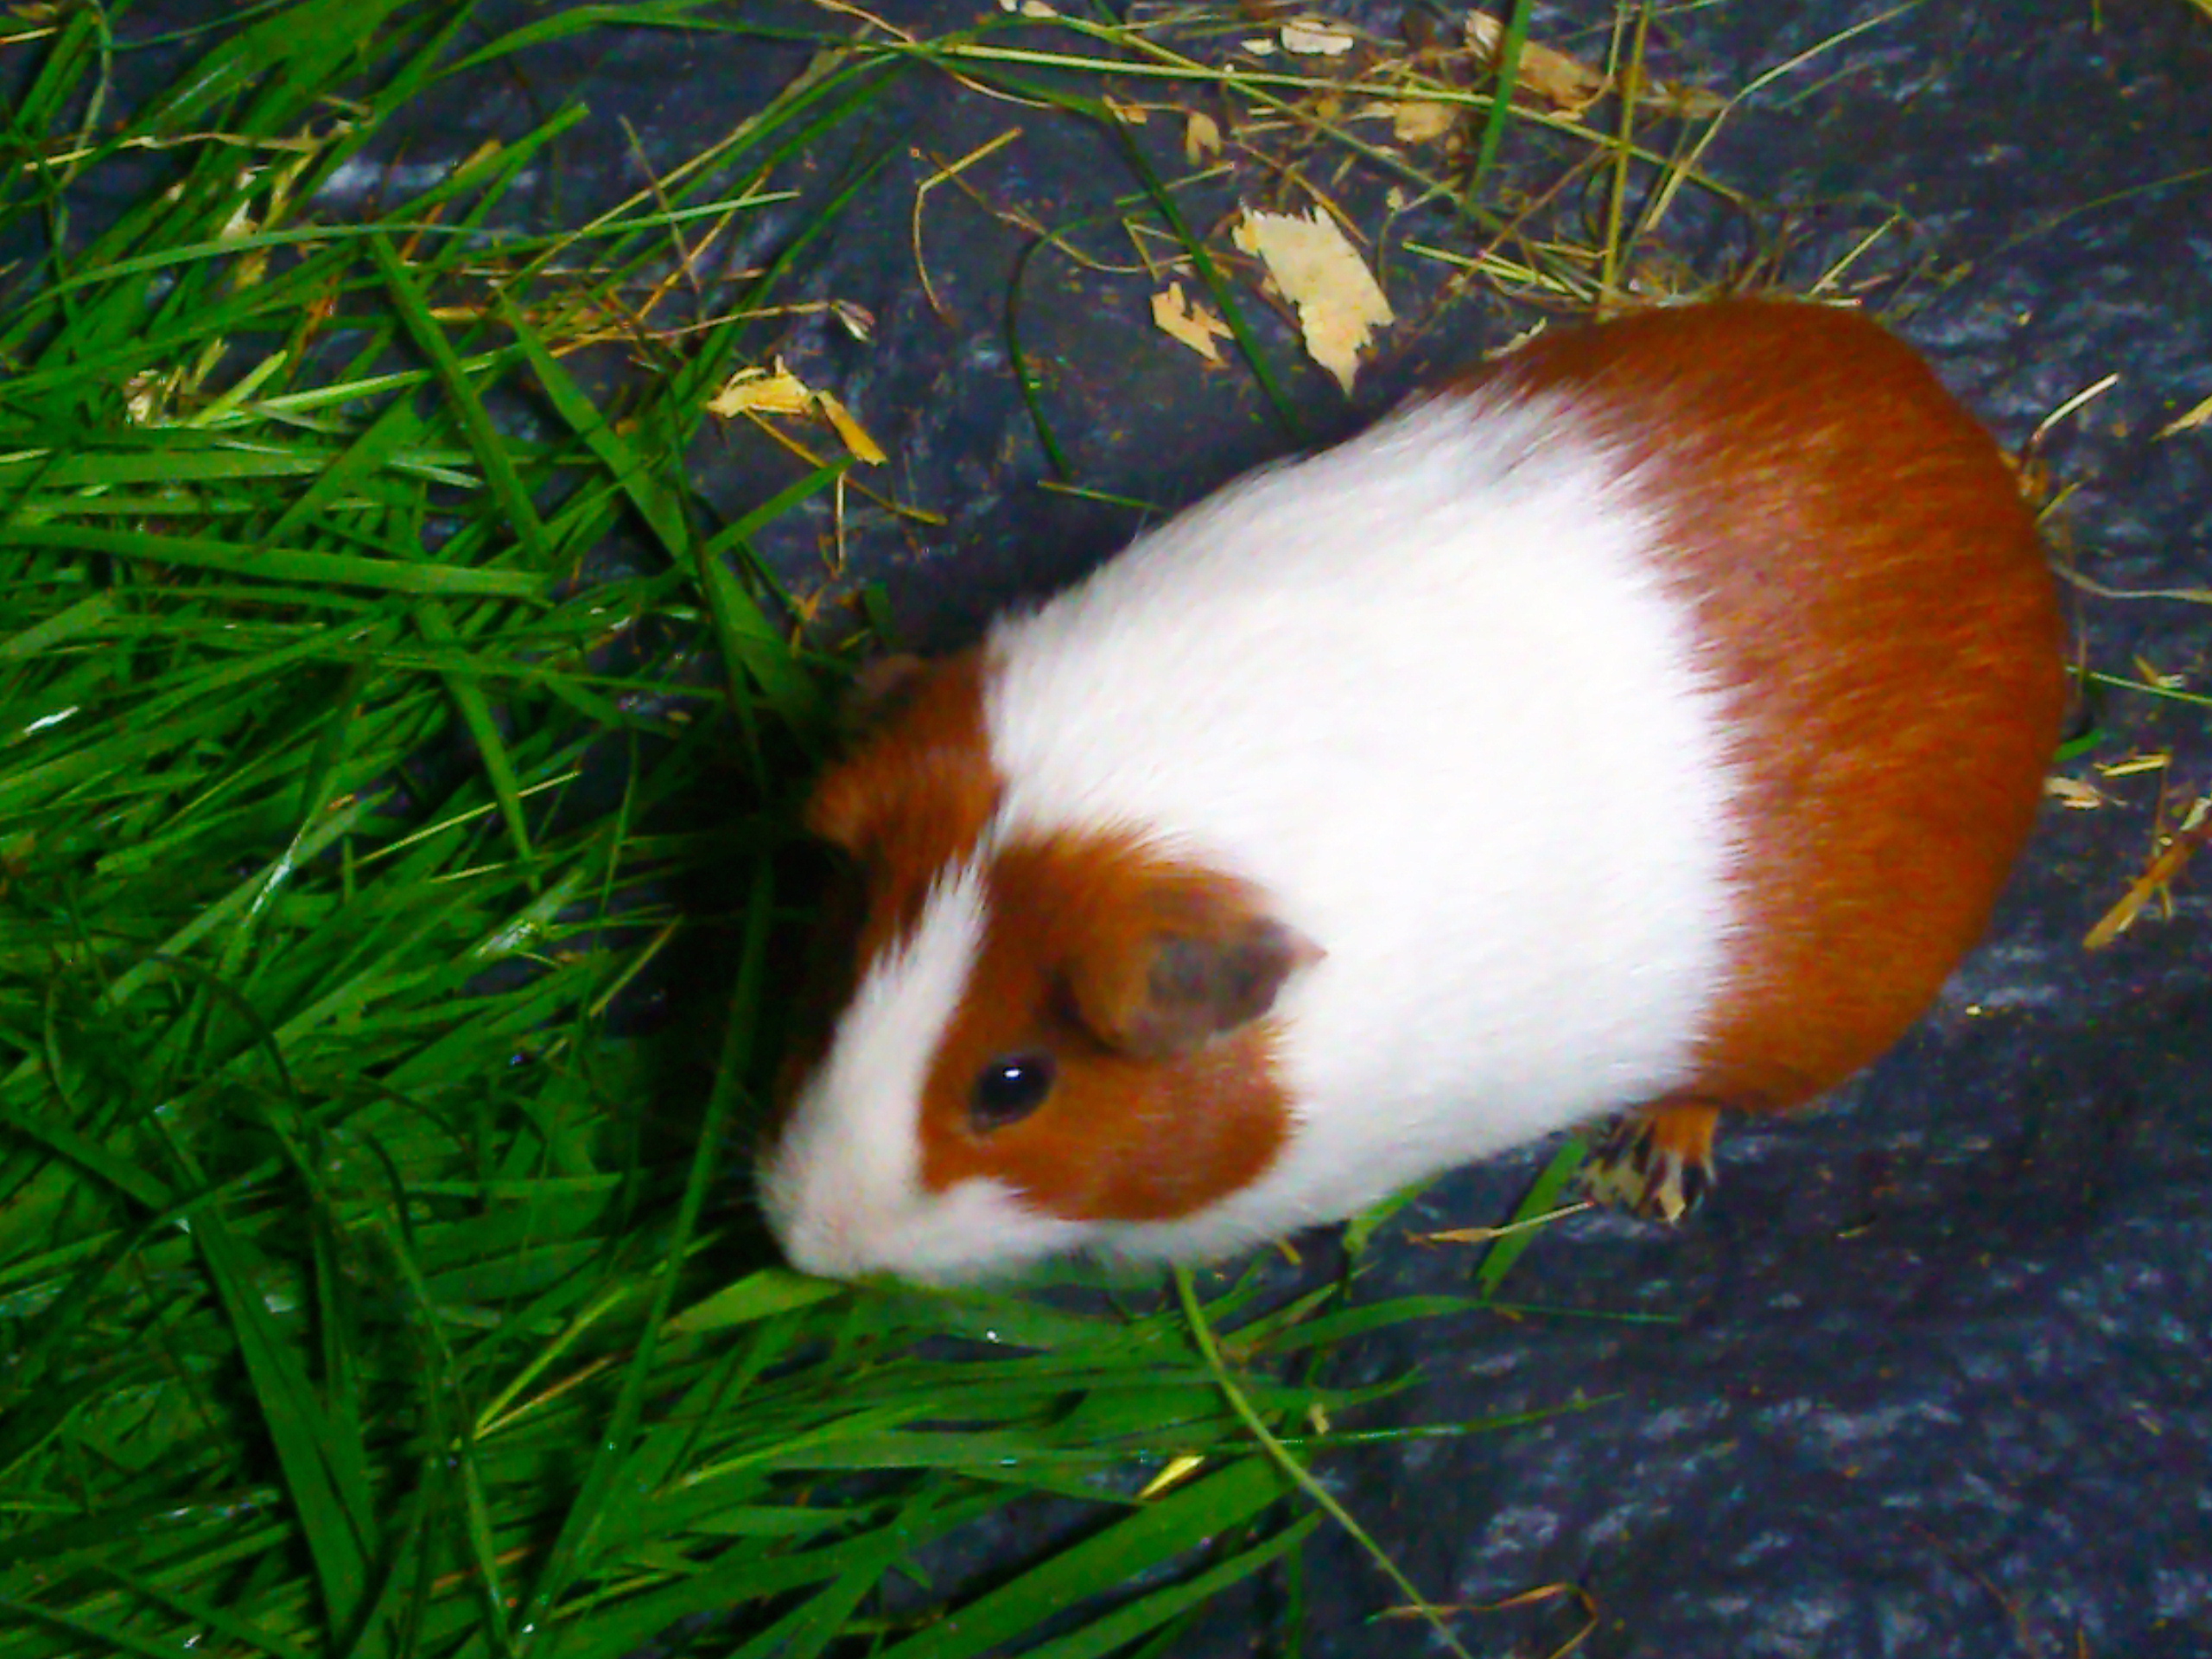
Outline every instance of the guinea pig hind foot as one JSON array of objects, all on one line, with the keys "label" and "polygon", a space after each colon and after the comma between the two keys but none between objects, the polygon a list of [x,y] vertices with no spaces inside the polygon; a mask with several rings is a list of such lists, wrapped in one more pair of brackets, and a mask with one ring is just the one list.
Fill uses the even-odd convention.
[{"label": "guinea pig hind foot", "polygon": [[1677,1223],[1691,1212],[1718,1184],[1713,1165],[1713,1139],[1719,1109],[1700,1103],[1670,1103],[1639,1109],[1616,1119],[1596,1141],[1580,1176],[1580,1196],[1597,1205],[1620,1209],[1643,1218]]}]

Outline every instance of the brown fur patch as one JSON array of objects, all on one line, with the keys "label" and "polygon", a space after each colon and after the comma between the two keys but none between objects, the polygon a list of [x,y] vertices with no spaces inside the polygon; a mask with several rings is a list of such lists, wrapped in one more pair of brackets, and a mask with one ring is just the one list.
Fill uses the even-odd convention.
[{"label": "brown fur patch", "polygon": [[[974,974],[925,1084],[921,1120],[923,1184],[938,1191],[980,1175],[1007,1184],[1033,1206],[1068,1219],[1166,1220],[1187,1215],[1249,1185],[1274,1160],[1290,1134],[1289,1109],[1274,1067],[1271,988],[1215,1035],[1186,1039],[1148,1056],[1118,1027],[1117,1012],[1141,992],[1162,938],[1213,940],[1255,938],[1273,929],[1249,889],[1222,874],[1166,858],[1124,837],[1062,835],[999,850],[986,872],[988,923]],[[1052,1096],[1031,1116],[984,1134],[971,1126],[968,1104],[976,1079],[995,1058],[1040,1052],[1052,1056],[1058,1077]],[[1310,959],[1313,949],[1283,931],[1296,956],[1285,972]]]},{"label": "brown fur patch", "polygon": [[972,651],[908,673],[882,706],[871,709],[864,734],[851,753],[817,783],[805,814],[806,828],[849,856],[862,874],[869,899],[855,960],[863,965],[912,929],[937,874],[972,851],[998,804],[1003,785],[989,759],[982,699],[982,669],[979,652]]},{"label": "brown fur patch", "polygon": [[2053,581],[2014,478],[1993,442],[1910,349],[1857,315],[1802,304],[1739,302],[1640,315],[1600,328],[1547,337],[1496,369],[1506,383],[1566,391],[1640,469],[1662,512],[1671,563],[1662,574],[1700,615],[1716,679],[1733,695],[1737,761],[1750,785],[1737,880],[1749,899],[1750,925],[1735,949],[1730,990],[1689,1095],[1745,1109],[1783,1109],[1830,1088],[1894,1044],[1978,938],[2031,827],[2063,719],[2063,627]]},{"label": "brown fur patch", "polygon": [[912,933],[937,874],[972,851],[997,806],[1003,784],[990,763],[981,696],[982,675],[979,652],[970,652],[932,664],[893,658],[883,670],[863,677],[852,709],[860,726],[848,754],[817,781],[805,812],[805,827],[842,855],[843,866],[832,880],[779,1079],[779,1120],[806,1075],[823,1058],[835,1023],[869,964]]}]

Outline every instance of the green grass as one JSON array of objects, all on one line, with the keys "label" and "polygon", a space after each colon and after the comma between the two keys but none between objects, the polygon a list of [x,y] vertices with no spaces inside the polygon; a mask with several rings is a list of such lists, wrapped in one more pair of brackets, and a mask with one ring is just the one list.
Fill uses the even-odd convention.
[{"label": "green grass", "polygon": [[[993,75],[1081,120],[1101,111],[1061,57],[987,36],[823,56],[773,105],[652,190],[575,222],[512,230],[526,172],[555,166],[588,115],[571,106],[375,217],[338,219],[312,205],[341,167],[373,156],[423,93],[578,30],[706,27],[716,9],[683,0],[575,9],[487,41],[467,1],[284,0],[179,42],[164,92],[123,109],[115,11],[66,6],[2,48],[30,71],[0,145],[0,1656],[628,1654],[972,1656],[1160,1651],[1209,1595],[1264,1567],[1297,1574],[1299,1544],[1338,1513],[1301,1465],[1376,1433],[1346,1426],[1367,1395],[1327,1385],[1329,1354],[1361,1332],[1468,1304],[1361,1301],[1344,1283],[1288,1298],[1265,1267],[1196,1298],[1125,1287],[1076,1300],[851,1290],[775,1269],[743,1207],[744,1149],[772,1055],[790,931],[805,919],[788,825],[841,664],[796,648],[753,540],[840,474],[804,466],[743,518],[719,519],[689,482],[709,394],[747,359],[753,316],[882,159],[806,186],[803,232],[769,265],[698,294],[668,273],[794,188],[792,163],[904,74]],[[976,1527],[1049,1512],[1074,1536],[982,1587],[932,1575]],[[1127,200],[1202,252],[1167,181],[1134,144]],[[1512,270],[1586,290],[1609,266],[1530,245]],[[1092,30],[1105,55],[1213,84],[1217,71]],[[1297,78],[1259,77],[1246,91],[1291,110]],[[1199,265],[1259,362],[1226,280]],[[1495,1292],[1517,1236],[1474,1287]]]}]

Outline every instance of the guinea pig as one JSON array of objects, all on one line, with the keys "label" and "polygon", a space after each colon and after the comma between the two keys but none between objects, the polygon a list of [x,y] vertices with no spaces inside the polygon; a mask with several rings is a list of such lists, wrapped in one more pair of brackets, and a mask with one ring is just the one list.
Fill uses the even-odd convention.
[{"label": "guinea pig", "polygon": [[860,892],[836,1015],[799,1055],[760,1155],[761,1202],[789,1260],[810,1273],[958,1281],[1072,1249],[1194,1262],[1357,1211],[1414,1181],[1554,1131],[1630,1113],[1613,1154],[1635,1205],[1674,1213],[1705,1186],[1715,1113],[1796,1108],[1866,1065],[1902,1035],[1980,935],[2034,819],[2066,701],[2061,615],[2031,516],[2002,453],[1913,352],[1859,315],[1808,303],[1727,300],[1549,333],[1324,453],[1259,469],[1146,534],[1070,591],[996,622],[978,646],[937,663],[879,669],[866,731],[811,794],[807,825],[850,861]]}]

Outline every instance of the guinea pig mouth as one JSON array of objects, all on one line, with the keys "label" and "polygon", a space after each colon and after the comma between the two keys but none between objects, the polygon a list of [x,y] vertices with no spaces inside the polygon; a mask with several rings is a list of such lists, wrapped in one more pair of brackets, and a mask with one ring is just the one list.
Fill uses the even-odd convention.
[{"label": "guinea pig mouth", "polygon": [[780,1144],[761,1166],[760,1199],[768,1224],[791,1267],[815,1276],[862,1282],[887,1279],[945,1287],[999,1277],[1085,1245],[1094,1230],[1087,1224],[1040,1213],[1025,1204],[1012,1188],[987,1178],[968,1179],[941,1192],[915,1187],[895,1198],[849,1179],[810,1179]]}]

